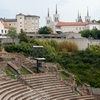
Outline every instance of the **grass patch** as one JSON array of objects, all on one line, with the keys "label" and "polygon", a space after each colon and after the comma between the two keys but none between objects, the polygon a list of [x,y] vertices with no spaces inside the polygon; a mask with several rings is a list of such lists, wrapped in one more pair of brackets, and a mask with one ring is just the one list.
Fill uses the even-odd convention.
[{"label": "grass patch", "polygon": [[36,73],[36,68],[34,67],[30,67],[32,68],[28,68],[35,73]]},{"label": "grass patch", "polygon": [[7,75],[13,77],[11,78],[15,78],[14,73],[13,71],[7,68],[7,69],[2,70],[7,74]]},{"label": "grass patch", "polygon": [[75,94],[80,94],[76,91],[74,91]]},{"label": "grass patch", "polygon": [[21,74],[25,74],[23,75],[28,74],[29,74],[29,72],[23,68],[20,69]]},{"label": "grass patch", "polygon": [[62,72],[59,74],[63,77],[61,78],[67,79],[68,78],[68,74],[67,76],[64,72]]},{"label": "grass patch", "polygon": [[[37,71],[36,67],[30,67],[32,68],[28,68],[35,73],[37,73]],[[39,74],[41,72],[39,69]]]},{"label": "grass patch", "polygon": [[12,61],[11,58],[8,58],[7,61],[10,62]]}]

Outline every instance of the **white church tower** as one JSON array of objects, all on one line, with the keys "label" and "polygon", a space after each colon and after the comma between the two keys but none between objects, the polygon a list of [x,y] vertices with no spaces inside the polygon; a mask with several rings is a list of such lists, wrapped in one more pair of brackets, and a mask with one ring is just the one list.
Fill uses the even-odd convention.
[{"label": "white church tower", "polygon": [[49,7],[48,9],[48,13],[46,19],[46,26],[50,26],[50,24],[52,21],[51,17],[49,15]]},{"label": "white church tower", "polygon": [[60,16],[58,13],[57,8],[57,4],[56,6],[56,10],[54,16],[53,14],[54,24],[54,29],[53,30],[55,34],[56,32],[56,24],[59,22]]},{"label": "white church tower", "polygon": [[59,18],[60,16],[57,11],[57,4],[56,6],[56,10],[54,15],[53,16],[55,25],[56,24],[59,22]]}]

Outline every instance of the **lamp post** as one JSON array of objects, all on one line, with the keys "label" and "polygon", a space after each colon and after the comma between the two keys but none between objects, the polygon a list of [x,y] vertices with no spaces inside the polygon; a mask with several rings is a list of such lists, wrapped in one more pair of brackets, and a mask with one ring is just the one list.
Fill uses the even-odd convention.
[{"label": "lamp post", "polygon": [[37,67],[36,65],[37,74],[39,71],[39,67],[42,67],[39,62],[40,61],[46,60],[44,59],[46,58],[39,57],[39,51],[40,53],[43,48],[43,46],[33,46],[32,48],[32,52],[33,51],[36,53],[35,56],[34,60],[36,60],[37,64],[36,63]]}]

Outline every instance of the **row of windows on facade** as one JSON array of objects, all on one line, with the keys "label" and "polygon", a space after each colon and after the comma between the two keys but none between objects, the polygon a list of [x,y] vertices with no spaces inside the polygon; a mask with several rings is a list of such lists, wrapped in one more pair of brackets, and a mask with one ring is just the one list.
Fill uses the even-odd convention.
[{"label": "row of windows on facade", "polygon": [[[90,29],[88,27],[84,28],[83,26],[83,28],[79,27],[80,28],[75,27],[77,28],[63,28],[63,30],[79,30]],[[97,26],[93,26],[93,29],[97,28],[95,27]]]},{"label": "row of windows on facade", "polygon": [[55,22],[58,22],[59,21],[58,17],[55,17]]},{"label": "row of windows on facade", "polygon": [[7,30],[1,30],[1,33],[7,33]]},{"label": "row of windows on facade", "polygon": [[[57,17],[55,17],[55,22],[59,22],[59,18]],[[52,21],[49,20],[47,20],[47,24],[48,24]]]},{"label": "row of windows on facade", "polygon": [[[13,25],[11,24],[9,24],[9,26]],[[32,24],[35,24],[33,21]],[[22,22],[19,23],[22,24]],[[16,23],[13,24],[14,26],[15,24]],[[26,25],[26,22],[25,23]],[[36,23],[37,25],[37,22]]]},{"label": "row of windows on facade", "polygon": [[[25,27],[31,27],[34,28],[34,27],[38,28],[38,25],[34,26],[27,25],[27,26],[25,24]],[[23,27],[21,23],[20,26],[21,27]]]},{"label": "row of windows on facade", "polygon": [[[33,19],[35,20],[39,18],[29,17],[25,17],[25,21],[27,18],[28,20]],[[23,19],[21,16],[20,19]]]},{"label": "row of windows on facade", "polygon": [[[81,27],[78,28],[78,27],[74,28],[63,28],[63,30],[83,30],[87,28]],[[61,29],[61,27],[56,27],[57,29]]]},{"label": "row of windows on facade", "polygon": [[[33,27],[32,30],[35,30],[35,27],[34,29]],[[25,32],[27,30],[25,27]],[[37,27],[36,30],[39,30],[38,29]],[[28,28],[28,30],[29,30],[29,29]],[[31,30],[31,29],[30,29],[30,30]]]},{"label": "row of windows on facade", "polygon": [[47,24],[51,23],[50,22],[50,20],[47,20]]},{"label": "row of windows on facade", "polygon": [[[30,21],[34,24],[35,22],[37,25],[38,21],[36,20],[35,20]],[[25,25],[27,22],[28,21],[25,21]],[[22,20],[19,21],[22,22]]]},{"label": "row of windows on facade", "polygon": [[75,27],[77,28],[63,28],[63,30],[84,30],[86,28],[83,27],[82,29],[81,27],[79,28]]}]

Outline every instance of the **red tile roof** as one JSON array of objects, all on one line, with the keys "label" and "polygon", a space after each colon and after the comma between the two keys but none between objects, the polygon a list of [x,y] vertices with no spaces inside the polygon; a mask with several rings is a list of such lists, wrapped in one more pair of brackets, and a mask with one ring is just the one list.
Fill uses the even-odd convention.
[{"label": "red tile roof", "polygon": [[81,26],[89,24],[86,22],[58,22],[56,26]]},{"label": "red tile roof", "polygon": [[8,24],[4,23],[3,26],[4,24],[4,28],[10,28],[10,26]]}]

